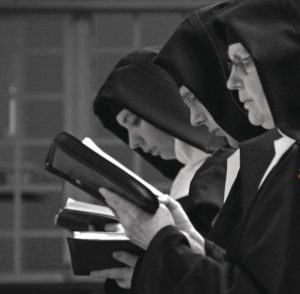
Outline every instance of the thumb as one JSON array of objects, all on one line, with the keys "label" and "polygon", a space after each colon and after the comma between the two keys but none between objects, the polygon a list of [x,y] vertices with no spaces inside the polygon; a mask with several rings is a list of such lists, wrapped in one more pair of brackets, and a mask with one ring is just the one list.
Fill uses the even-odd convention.
[{"label": "thumb", "polygon": [[182,208],[180,204],[175,200],[170,197],[168,197],[168,201],[165,203],[166,207],[170,210],[170,212],[177,210],[181,210]]}]

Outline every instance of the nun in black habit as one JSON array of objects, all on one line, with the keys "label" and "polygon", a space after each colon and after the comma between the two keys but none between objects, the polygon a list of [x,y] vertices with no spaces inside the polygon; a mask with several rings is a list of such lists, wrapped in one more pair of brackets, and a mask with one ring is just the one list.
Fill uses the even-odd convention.
[{"label": "nun in black habit", "polygon": [[[234,232],[225,252],[212,243],[199,238],[199,244],[203,248],[197,252],[191,245],[190,240],[175,227],[176,220],[172,211],[168,215],[166,207],[162,205],[155,216],[147,219],[147,228],[151,224],[158,228],[153,232],[147,231],[141,222],[138,229],[144,232],[149,238],[142,238],[147,252],[136,268],[132,287],[133,293],[252,293],[282,294],[289,293],[300,293],[300,230],[300,184],[299,177],[300,155],[300,101],[298,96],[300,92],[300,4],[293,0],[247,0],[233,2],[219,17],[218,25],[225,26],[229,33],[229,55],[233,65],[228,86],[239,91],[239,98],[248,112],[249,119],[252,123],[259,124],[268,129],[275,125],[276,131],[272,130],[254,139],[243,143],[241,147],[241,162],[239,174],[228,198],[240,212],[235,222],[227,223]],[[117,210],[122,211],[113,194],[106,191],[104,196],[109,204]],[[138,221],[140,211],[124,202],[122,206],[133,210]],[[218,219],[232,212],[224,206]],[[132,240],[137,241],[138,232],[128,230]],[[254,93],[258,96],[251,96],[249,91],[255,84]],[[240,185],[239,193],[234,193],[235,184]],[[255,102],[262,107],[253,112],[256,107]],[[250,88],[249,79],[254,83]],[[163,226],[158,220],[163,219]],[[262,113],[261,117],[255,116]]]},{"label": "nun in black habit", "polygon": [[[220,37],[216,35],[213,25],[213,20],[225,9],[229,2],[223,2],[217,4],[207,5],[189,15],[179,26],[154,59],[155,63],[167,70],[174,78],[178,86],[182,88],[187,87],[191,92],[184,95],[191,112],[191,123],[195,125],[206,124],[211,120],[215,121],[213,129],[223,134],[227,137],[229,144],[215,152],[195,175],[190,186],[191,197],[196,196],[195,203],[197,199],[197,195],[201,194],[201,199],[205,198],[205,194],[210,195],[212,191],[199,189],[198,183],[203,180],[203,169],[207,172],[218,165],[226,170],[223,188],[224,202],[228,195],[234,174],[232,170],[237,163],[231,159],[231,155],[237,147],[238,143],[256,136],[266,131],[262,128],[251,124],[247,117],[247,113],[238,99],[236,93],[227,89],[226,82],[229,75],[228,63],[227,47]],[[230,236],[227,232],[215,231],[209,238],[223,247],[225,247]],[[208,173],[212,176],[206,178],[211,184],[206,186],[209,190],[215,189],[215,182],[220,183],[221,181],[216,179],[215,173]],[[194,221],[201,216],[200,210],[188,216]],[[204,108],[205,117],[199,115]]]},{"label": "nun in black habit", "polygon": [[[192,127],[189,123],[187,109],[180,97],[180,93],[177,86],[171,76],[163,69],[153,63],[152,60],[157,54],[156,49],[149,48],[136,51],[121,59],[103,85],[96,96],[94,103],[94,111],[105,127],[129,145],[128,130],[119,124],[118,115],[123,109],[127,109],[138,117],[146,121],[165,133],[175,138],[175,155],[174,160],[166,160],[158,156],[154,156],[150,153],[146,153],[140,148],[133,148],[137,152],[164,175],[173,180],[173,182],[170,193],[171,197],[179,200],[184,206],[188,200],[189,184],[193,174],[197,171],[206,159],[216,150],[227,143],[227,140],[223,137],[210,134],[205,126],[197,128]],[[212,195],[212,199],[208,201],[210,205],[220,207],[220,199],[216,200]],[[205,236],[209,229],[199,223],[199,229]]]},{"label": "nun in black habit", "polygon": [[[194,225],[203,235],[207,235],[211,228],[212,221],[218,212],[223,202],[223,197],[222,193],[205,194],[206,198],[198,197],[196,210],[194,204],[195,197],[187,197],[191,178],[209,156],[227,142],[225,138],[209,134],[206,127],[193,128],[189,123],[187,110],[183,102],[180,98],[180,93],[176,84],[167,72],[152,62],[153,57],[157,54],[151,49],[143,49],[130,54],[120,61],[99,91],[94,102],[94,111],[105,127],[128,144],[130,140],[128,133],[122,125],[123,121],[122,114],[124,110],[128,111],[175,138],[175,152],[177,160],[165,160],[144,152],[140,148],[135,150],[141,154],[144,158],[165,175],[174,180],[170,192],[170,196],[177,199],[183,206],[188,214],[197,210],[201,211],[201,216],[195,220]],[[208,173],[214,173],[219,177],[224,178],[225,171],[223,167],[212,169]],[[207,190],[210,183],[206,180],[208,172],[206,172],[198,188]],[[222,189],[223,182],[216,184],[213,192]]]},{"label": "nun in black habit", "polygon": [[169,72],[174,79],[179,87],[184,86],[195,95],[195,96],[206,108],[219,126],[234,139],[240,142],[259,135],[263,132],[263,128],[254,126],[248,121],[246,112],[242,107],[235,93],[228,90],[226,85],[226,81],[229,75],[229,69],[223,66],[228,62],[227,47],[215,33],[212,22],[216,17],[230,2],[222,2],[222,3],[207,5],[189,15],[178,27],[154,59],[154,62]]}]

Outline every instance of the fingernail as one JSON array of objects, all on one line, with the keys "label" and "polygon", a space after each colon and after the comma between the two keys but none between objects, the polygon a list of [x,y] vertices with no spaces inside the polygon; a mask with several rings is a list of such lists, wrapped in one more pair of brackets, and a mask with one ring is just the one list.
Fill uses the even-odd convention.
[{"label": "fingernail", "polygon": [[114,251],[116,252],[113,252],[113,257],[116,258],[120,257],[120,253],[118,251]]}]

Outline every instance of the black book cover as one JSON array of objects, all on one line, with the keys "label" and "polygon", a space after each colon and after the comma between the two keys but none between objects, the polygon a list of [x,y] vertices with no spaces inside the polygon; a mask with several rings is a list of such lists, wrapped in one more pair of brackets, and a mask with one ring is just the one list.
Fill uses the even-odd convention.
[{"label": "black book cover", "polygon": [[105,224],[112,223],[116,223],[119,221],[115,218],[111,218],[104,215],[93,214],[91,213],[73,210],[64,208],[60,209],[54,220],[55,225],[62,227],[71,231],[89,231],[91,226],[97,231],[103,231]]},{"label": "black book cover", "polygon": [[118,267],[122,267],[126,266],[126,265],[114,259],[112,256],[114,251],[125,251],[130,253],[135,254],[140,256],[144,251],[140,248],[132,243],[128,240],[99,240],[79,239],[68,237],[67,239],[70,252],[73,271],[74,275],[90,275],[90,271]]},{"label": "black book cover", "polygon": [[161,195],[159,191],[155,189],[156,194],[149,188],[108,159],[100,155],[85,145],[78,139],[67,133],[63,132],[56,136],[50,148],[46,159],[45,166],[46,170],[62,178],[83,190],[99,200],[105,205],[105,201],[98,191],[99,187],[105,187],[119,194],[142,209],[150,213],[154,214],[159,205],[157,197]]}]

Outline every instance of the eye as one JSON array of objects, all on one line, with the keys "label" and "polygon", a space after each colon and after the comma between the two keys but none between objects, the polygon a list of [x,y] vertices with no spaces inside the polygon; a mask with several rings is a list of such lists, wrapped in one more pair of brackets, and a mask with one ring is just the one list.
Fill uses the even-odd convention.
[{"label": "eye", "polygon": [[243,58],[242,60],[242,64],[246,67],[248,67],[253,64],[253,60],[250,56],[246,58]]},{"label": "eye", "polygon": [[253,63],[253,60],[251,56],[247,56],[242,58],[241,56],[235,55],[232,61],[232,67],[234,67],[240,72],[246,75],[248,75],[248,71],[250,67]]},{"label": "eye", "polygon": [[196,105],[197,101],[197,100],[194,95],[185,95],[182,97],[184,102],[189,106],[191,107]]},{"label": "eye", "polygon": [[190,100],[190,97],[186,96],[188,95],[183,95],[182,97],[183,101],[186,105],[190,107],[192,104]]},{"label": "eye", "polygon": [[227,61],[226,64],[229,71],[231,71],[233,66],[233,62],[230,60],[231,61]]},{"label": "eye", "polygon": [[124,119],[124,121],[123,125],[128,128],[128,127],[132,127],[132,126],[136,127],[140,125],[141,121],[141,119],[137,116],[133,114],[129,114],[131,115],[127,115]]},{"label": "eye", "polygon": [[141,123],[141,119],[137,117],[135,117],[131,123],[132,125],[136,127],[140,125]]}]

